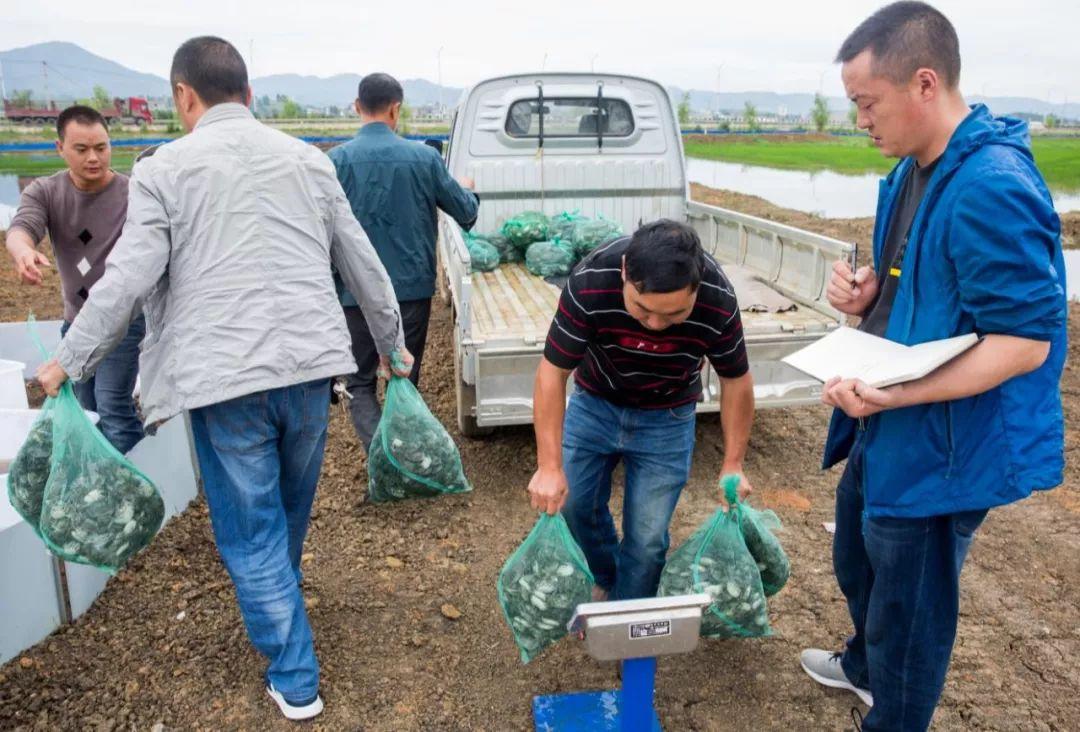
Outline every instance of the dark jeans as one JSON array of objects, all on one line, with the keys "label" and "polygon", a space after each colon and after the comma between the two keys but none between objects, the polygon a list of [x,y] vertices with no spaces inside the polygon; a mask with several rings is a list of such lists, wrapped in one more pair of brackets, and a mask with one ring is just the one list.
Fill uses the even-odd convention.
[{"label": "dark jeans", "polygon": [[[358,366],[357,372],[346,378],[346,386],[352,398],[349,402],[350,415],[357,433],[367,452],[381,416],[381,408],[376,396],[377,374],[379,355],[360,307],[345,307],[344,311],[352,342],[352,351]],[[412,383],[418,386],[421,363],[426,341],[431,310],[431,299],[399,302],[406,347],[415,359],[410,376]]]},{"label": "dark jeans", "polygon": [[328,379],[260,392],[190,411],[192,430],[216,543],[224,564],[235,585],[238,602],[251,643],[270,661],[265,678],[291,703],[309,701],[319,690],[319,668],[299,582],[301,557],[311,509],[322,464],[327,433],[330,391]]},{"label": "dark jeans", "polygon": [[864,516],[863,486],[864,472],[863,433],[858,434],[837,492],[836,525],[833,552],[834,570],[841,590],[846,597],[854,628],[842,658],[843,671],[853,684],[871,691],[875,702],[864,721],[863,730],[927,730],[942,690],[955,638],[958,618],[960,572],[975,532],[987,514],[986,509],[917,519]]},{"label": "dark jeans", "polygon": [[[72,382],[73,390],[80,404],[84,409],[95,412],[100,416],[98,427],[107,440],[121,453],[125,454],[144,437],[144,431],[136,409],[133,393],[138,372],[138,362],[141,343],[145,334],[145,321],[142,315],[133,320],[121,342],[99,364],[93,376],[81,382]],[[71,324],[65,321],[61,327],[61,336],[65,336]]]},{"label": "dark jeans", "polygon": [[[563,442],[563,463],[570,491],[562,513],[584,553],[597,585],[611,592],[611,600],[653,597],[656,592],[669,545],[669,523],[681,492],[688,478],[695,439],[695,403],[671,409],[638,409],[622,407],[576,388],[566,408]],[[609,507],[613,471],[621,459],[626,470],[623,509],[623,540],[619,540]]]}]

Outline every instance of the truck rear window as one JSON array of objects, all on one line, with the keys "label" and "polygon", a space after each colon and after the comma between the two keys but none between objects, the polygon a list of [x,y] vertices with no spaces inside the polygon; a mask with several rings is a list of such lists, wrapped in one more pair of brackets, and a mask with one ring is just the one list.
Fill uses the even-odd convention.
[{"label": "truck rear window", "polygon": [[[627,137],[634,132],[634,122],[629,104],[621,99],[602,99],[599,108],[595,98],[545,98],[543,102],[543,127],[544,137],[596,137],[601,130],[604,136],[617,137]],[[508,135],[515,138],[538,138],[540,131],[540,115],[539,98],[520,100],[512,104],[507,115],[505,130]]]}]

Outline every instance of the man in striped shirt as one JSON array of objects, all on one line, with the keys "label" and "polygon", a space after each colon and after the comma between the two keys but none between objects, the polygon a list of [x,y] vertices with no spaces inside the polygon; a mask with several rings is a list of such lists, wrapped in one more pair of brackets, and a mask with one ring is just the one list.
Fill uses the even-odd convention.
[{"label": "man in striped shirt", "polygon": [[[753,388],[735,292],[715,261],[704,252],[697,234],[688,226],[666,219],[643,225],[632,237],[619,239],[594,251],[573,271],[561,296],[534,385],[534,420],[538,450],[538,468],[529,485],[532,506],[553,515],[561,509],[597,580],[593,599],[631,599],[655,595],[669,544],[668,526],[679,496],[688,478],[695,438],[695,407],[702,391],[701,371],[706,357],[721,378],[721,419],[724,435],[723,474],[739,474],[742,496],[751,490],[742,468],[754,412]],[[626,471],[621,544],[609,508],[612,473],[621,459]],[[576,387],[567,403],[566,383],[572,370]]]}]

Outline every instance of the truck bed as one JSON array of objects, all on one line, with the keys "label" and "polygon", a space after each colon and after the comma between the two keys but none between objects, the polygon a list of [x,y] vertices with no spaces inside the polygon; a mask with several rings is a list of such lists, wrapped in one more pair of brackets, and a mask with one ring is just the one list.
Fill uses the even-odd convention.
[{"label": "truck bed", "polygon": [[[521,263],[503,264],[494,271],[485,273],[476,272],[471,275],[473,293],[471,331],[472,340],[477,343],[491,343],[511,341],[539,344],[544,341],[557,306],[560,290],[542,279],[531,275]],[[744,330],[749,338],[787,332],[805,332],[824,331],[836,320],[810,307],[801,306],[794,310],[783,312],[754,312],[743,310],[742,315]],[[745,302],[736,288],[736,295],[740,302]]]},{"label": "truck bed", "polygon": [[492,272],[472,274],[473,298],[472,339],[478,342],[512,340],[539,343],[544,341],[558,302],[560,289],[538,277],[531,275],[522,263],[503,264]]}]

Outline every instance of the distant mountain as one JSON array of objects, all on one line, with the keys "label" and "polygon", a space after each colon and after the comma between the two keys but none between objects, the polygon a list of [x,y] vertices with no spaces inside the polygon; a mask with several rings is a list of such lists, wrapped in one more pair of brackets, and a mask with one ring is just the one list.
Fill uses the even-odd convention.
[{"label": "distant mountain", "polygon": [[[0,52],[4,85],[9,96],[18,90],[31,90],[35,99],[50,98],[61,101],[91,97],[94,85],[102,85],[113,96],[165,97],[170,94],[168,80],[158,75],[136,71],[67,42],[49,42]],[[270,75],[252,80],[253,91],[259,96],[285,95],[304,105],[316,107],[347,106],[355,99],[360,74],[348,73],[324,78],[291,74]],[[752,102],[760,113],[806,116],[812,107],[814,94],[781,94],[767,91],[723,92],[690,89],[690,101],[693,111],[742,111],[746,101]],[[1050,113],[1071,118],[1080,118],[1080,102],[1063,105],[1025,97],[984,97],[977,95],[968,98],[973,102],[984,101],[996,114],[1027,113],[1040,116]],[[452,107],[463,93],[461,88],[443,87],[441,93],[438,85],[424,79],[409,79],[402,82],[407,100],[413,107],[440,103]],[[846,112],[850,104],[843,97],[829,97],[830,109],[838,113]],[[667,89],[676,105],[681,100],[684,90],[673,85]]]},{"label": "distant mountain", "polygon": [[[279,95],[285,95],[303,105],[322,107],[330,106],[347,107],[356,99],[358,86],[362,74],[340,74],[325,78],[292,74],[272,75],[253,79],[251,83],[255,96],[266,95],[273,98]],[[401,81],[407,102],[414,107],[440,103],[439,86],[423,79],[409,79]],[[461,88],[443,87],[441,102],[448,107],[454,105],[462,92]]]},{"label": "distant mountain", "polygon": [[49,42],[0,52],[4,84],[8,96],[19,90],[31,90],[35,99],[68,100],[91,97],[95,84],[104,87],[113,96],[167,96],[170,92],[169,82],[164,78],[153,74],[139,72],[90,52],[73,43],[61,42]]}]

